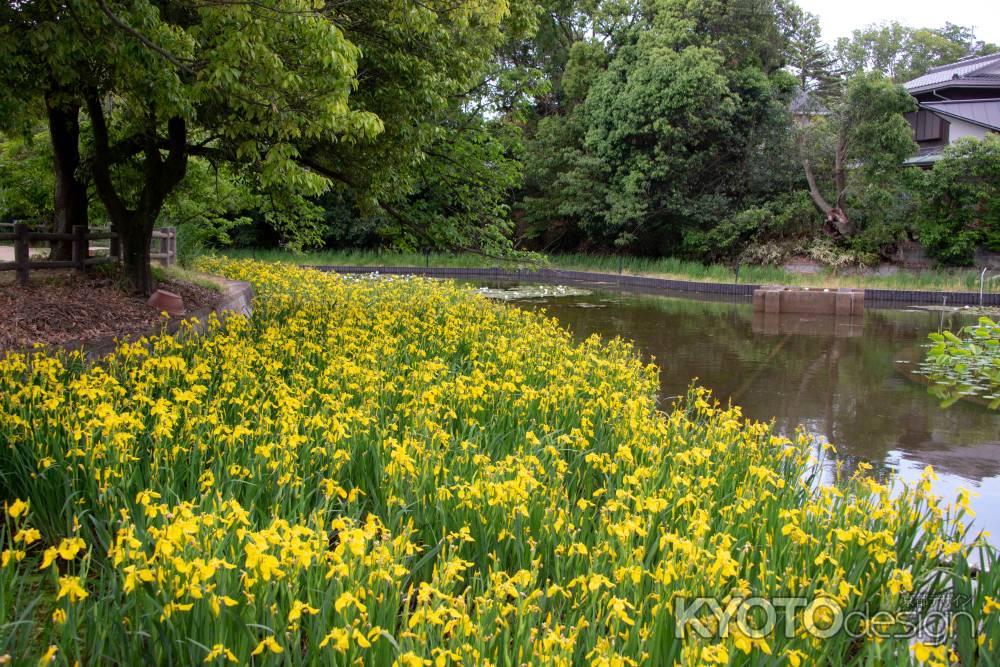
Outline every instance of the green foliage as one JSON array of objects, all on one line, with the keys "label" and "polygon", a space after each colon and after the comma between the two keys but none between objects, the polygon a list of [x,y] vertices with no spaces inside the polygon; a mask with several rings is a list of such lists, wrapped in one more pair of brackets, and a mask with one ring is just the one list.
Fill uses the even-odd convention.
[{"label": "green foliage", "polygon": [[[401,247],[482,247],[489,252],[506,252],[510,249],[508,215],[502,200],[519,179],[512,157],[518,139],[504,116],[488,121],[483,109],[506,94],[505,85],[518,86],[490,66],[494,51],[503,42],[521,38],[534,24],[534,6],[528,1],[473,0],[455,4],[447,0],[436,0],[418,5],[400,0],[375,0],[349,3],[344,9],[350,17],[344,23],[345,36],[360,49],[357,90],[352,93],[351,104],[379,117],[384,131],[364,142],[317,142],[303,146],[303,155],[317,173],[325,174],[355,209],[349,216],[335,216],[345,224],[374,229],[377,237]],[[331,232],[341,237],[343,229]]]},{"label": "green foliage", "polygon": [[802,241],[815,235],[821,227],[821,219],[805,191],[797,191],[779,196],[769,202],[745,208],[730,215],[708,231],[700,234],[691,232],[686,239],[694,254],[715,260],[738,259],[742,262],[756,264],[777,264],[784,260]]},{"label": "green foliage", "polygon": [[986,317],[982,317],[977,325],[966,327],[956,335],[951,332],[933,333],[929,336],[933,343],[928,352],[926,361],[921,365],[921,373],[927,375],[933,383],[932,392],[942,400],[942,406],[946,407],[965,397],[976,397],[987,401],[990,409],[1000,409],[1000,325]]},{"label": "green foliage", "polygon": [[817,236],[806,245],[804,250],[807,257],[823,264],[835,273],[845,269],[855,269],[873,262],[871,255],[863,250],[859,253],[842,243],[838,243],[828,236]]},{"label": "green foliage", "polygon": [[257,209],[261,204],[258,197],[253,194],[242,180],[225,165],[216,168],[204,160],[195,158],[189,162],[187,179],[166,199],[160,221],[163,226],[176,226],[178,230],[178,260],[183,265],[187,265],[208,248],[227,244],[231,242],[230,232],[239,226],[250,223],[249,213]]},{"label": "green foliage", "polygon": [[51,218],[53,202],[52,153],[48,141],[47,133],[39,127],[25,134],[18,133],[0,134],[0,218],[12,218],[28,220],[43,220]]},{"label": "green foliage", "polygon": [[920,239],[930,255],[947,264],[966,265],[971,264],[976,248],[982,245],[993,251],[1000,251],[1000,136],[990,135],[983,139],[964,138],[947,148],[943,157],[927,175],[920,191],[918,226]]},{"label": "green foliage", "polygon": [[[37,76],[39,87],[58,86],[63,97],[82,99],[90,89],[115,99],[108,116],[115,138],[144,136],[173,116],[191,123],[191,133],[201,130],[219,135],[242,163],[255,163],[262,184],[289,186],[313,192],[322,191],[322,182],[296,164],[293,142],[302,136],[359,139],[379,133],[379,119],[372,114],[348,108],[348,96],[353,86],[359,52],[357,46],[349,42],[330,14],[313,8],[313,3],[296,0],[269,0],[265,3],[225,5],[186,3],[173,7],[145,0],[138,2],[109,2],[105,13],[97,3],[72,2],[63,10],[50,9],[47,3],[25,3],[7,11],[6,28],[31,26],[31,32],[10,43],[11,57],[3,71],[5,81]],[[94,61],[103,63],[100,72],[93,72]],[[18,92],[8,85],[6,94]],[[198,137],[200,146],[208,137]]]},{"label": "green foliage", "polygon": [[785,64],[786,36],[783,24],[785,4],[774,0],[654,0],[650,4],[653,23],[657,29],[667,32],[678,46],[699,45],[716,50],[728,66],[736,70],[748,68],[760,69],[769,75]]},{"label": "green foliage", "polygon": [[587,125],[582,107],[578,106],[562,116],[550,116],[539,119],[534,135],[527,142],[524,161],[525,191],[518,202],[528,238],[539,237],[548,242],[560,242],[565,247],[572,247],[583,239],[582,221],[597,215],[600,204],[590,197],[591,182],[587,170],[588,161],[583,151],[583,143]]},{"label": "green foliage", "polygon": [[787,107],[796,90],[808,88],[832,111],[806,125],[799,147],[816,172],[819,196],[846,210],[854,228],[838,251],[873,262],[907,232],[915,201],[899,163],[914,147],[901,113],[913,107],[909,96],[878,73],[899,77],[956,55],[989,51],[968,29],[915,30],[896,24],[865,29],[838,46],[840,61],[854,76],[841,83],[829,50],[821,43],[818,19],[787,0],[467,0],[362,0],[326,5],[306,0],[268,0],[252,3],[73,1],[63,5],[34,0],[0,7],[0,108],[5,139],[0,147],[0,213],[52,217],[52,150],[41,150],[40,118],[54,108],[79,121],[82,167],[75,170],[96,208],[98,225],[106,214],[122,230],[179,222],[184,254],[228,242],[241,224],[296,252],[322,243],[475,251],[500,256],[512,253],[512,233],[540,246],[673,254],[719,261],[754,257],[775,261],[817,232],[816,215],[803,213],[803,174]]},{"label": "green foliage", "polygon": [[916,150],[911,129],[902,114],[915,109],[916,103],[905,89],[876,72],[857,74],[847,81],[842,98],[829,100],[829,114],[808,120],[799,127],[799,152],[807,173],[812,174],[816,184],[812,197],[817,206],[825,213],[830,209],[840,209],[849,223],[834,230],[844,243],[853,245],[861,260],[866,263],[877,260],[880,252],[892,244],[899,234],[898,222],[909,219],[912,198],[910,192],[912,171],[905,168],[902,162]]},{"label": "green foliage", "polygon": [[725,163],[739,143],[734,133],[738,99],[729,88],[720,56],[710,48],[690,46],[680,51],[656,43],[655,34],[647,34],[633,47],[625,48],[593,87],[583,107],[588,127],[584,143],[586,159],[583,164],[593,188],[590,194],[599,209],[583,226],[594,236],[624,247],[651,230],[676,234],[684,221],[692,221],[694,226],[708,224],[723,214],[728,202],[723,184],[696,195],[708,173]]},{"label": "green foliage", "polygon": [[912,235],[914,218],[917,204],[917,194],[921,175],[918,171],[910,169],[903,170],[893,169],[874,174],[870,172],[861,174],[847,195],[847,206],[858,229],[857,234],[841,244],[842,250],[850,251],[860,265],[873,265],[889,257],[901,241]]},{"label": "green foliage", "polygon": [[868,175],[881,177],[891,172],[900,172],[902,161],[915,152],[911,129],[902,114],[916,110],[916,103],[903,87],[895,84],[878,74],[862,74],[849,79],[841,118],[848,141],[849,149],[846,155],[848,160],[856,160]]},{"label": "green foliage", "polygon": [[[83,162],[123,246],[123,259],[132,289],[142,293],[151,290],[148,243],[166,200],[185,177],[188,158],[195,155],[235,166],[258,189],[274,193],[275,200],[296,202],[323,192],[330,182],[299,162],[301,141],[364,141],[381,131],[381,120],[370,112],[349,106],[349,96],[357,84],[358,47],[345,38],[333,9],[305,0],[264,0],[252,3],[136,2],[74,0],[60,5],[39,1],[7,5],[0,13],[0,30],[17,33],[17,39],[6,40],[0,73],[1,106],[21,102],[27,109],[58,108],[75,119],[84,105],[89,116],[90,138],[70,137],[88,149]],[[65,148],[53,134],[53,148]]]},{"label": "green foliage", "polygon": [[592,41],[580,41],[574,43],[569,51],[569,59],[561,79],[562,86],[565,97],[564,103],[571,105],[579,103],[585,100],[596,74],[607,66],[608,54],[602,44]]},{"label": "green foliage", "polygon": [[[90,122],[80,141],[86,168],[77,171],[95,185],[112,221],[127,241],[126,265],[143,265],[140,236],[147,236],[161,214],[198,221],[187,226],[190,245],[225,240],[226,230],[255,201],[254,216],[274,226],[282,243],[293,249],[317,244],[327,237],[327,216],[317,199],[335,188],[341,200],[354,202],[354,217],[392,219],[391,224],[379,223],[379,234],[393,243],[467,247],[480,244],[497,253],[509,249],[507,214],[501,200],[517,180],[510,152],[517,146],[501,122],[486,122],[478,103],[490,98],[492,56],[498,44],[528,32],[534,25],[534,6],[526,0],[487,0],[408,2],[389,0],[327,4],[304,0],[270,0],[248,3],[82,1],[57,6],[40,0],[0,8],[0,58],[0,103],[6,128],[24,125],[55,105],[74,120],[85,106]],[[205,211],[207,183],[188,184],[187,193],[177,190],[193,157],[207,159],[236,188]],[[192,168],[190,178],[205,178],[204,168]]]},{"label": "green foliage", "polygon": [[804,11],[792,2],[785,6],[784,28],[787,43],[785,54],[787,65],[797,78],[800,90],[816,90],[820,95],[837,86],[835,58],[829,47],[822,40],[822,32],[818,16]]},{"label": "green foliage", "polygon": [[[614,25],[605,39],[579,39],[567,46],[554,114],[551,99],[541,100],[537,107],[540,114],[525,148],[526,189],[520,202],[528,234],[568,247],[584,241],[605,248],[640,250],[645,253],[705,255],[704,235],[742,206],[786,188],[792,171],[788,156],[792,155],[785,108],[794,87],[794,78],[777,70],[782,42],[776,5],[750,0],[735,3],[663,1],[638,9],[629,4],[595,3],[604,10],[600,30]],[[581,11],[580,22],[597,24],[591,14]],[[607,20],[617,12],[618,21]]]},{"label": "green foliage", "polygon": [[[917,149],[904,115],[916,107],[911,95],[893,82],[918,75],[931,66],[995,49],[975,39],[972,30],[949,24],[938,30],[910,28],[897,23],[865,28],[838,45],[836,56],[822,44],[818,19],[791,2],[690,0],[658,0],[650,2],[567,2],[545,2],[535,51],[526,48],[522,59],[552,79],[551,91],[536,99],[535,116],[527,124],[524,189],[517,202],[524,237],[546,247],[613,249],[655,255],[672,254],[716,260],[747,259],[774,261],[813,245],[808,241],[824,231],[835,238],[831,251],[818,254],[837,258],[835,264],[873,264],[890,257],[901,240],[913,235],[919,176],[901,165]],[[816,185],[810,196],[830,225],[822,231],[813,213],[791,216],[806,222],[782,232],[781,210],[787,201],[805,202],[805,164]],[[788,122],[787,103],[799,90],[809,90],[822,112]]]},{"label": "green foliage", "polygon": [[511,225],[508,204],[511,192],[521,181],[520,163],[514,155],[518,145],[518,133],[513,126],[502,121],[488,121],[479,116],[462,113],[449,118],[442,126],[442,140],[429,145],[426,150],[433,158],[422,163],[412,192],[403,203],[406,219],[421,221],[416,230],[400,216],[391,216],[380,232],[395,240],[396,245],[404,249],[423,247],[476,250],[495,256],[504,255],[510,248]]}]

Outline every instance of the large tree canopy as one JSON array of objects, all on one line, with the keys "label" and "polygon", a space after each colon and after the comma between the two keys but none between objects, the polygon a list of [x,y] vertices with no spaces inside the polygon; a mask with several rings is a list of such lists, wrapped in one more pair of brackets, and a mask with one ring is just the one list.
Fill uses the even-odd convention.
[{"label": "large tree canopy", "polygon": [[506,201],[519,173],[508,152],[510,142],[502,140],[508,130],[495,113],[493,120],[486,118],[495,79],[493,52],[500,43],[523,36],[534,26],[534,5],[526,1],[476,0],[456,3],[448,0],[420,3],[392,0],[341,3],[345,35],[362,50],[358,73],[359,84],[351,99],[353,105],[380,117],[385,128],[372,142],[307,142],[302,151],[304,163],[348,189],[356,215],[373,220],[381,236],[410,247],[473,247],[497,254],[509,246]]},{"label": "large tree canopy", "polygon": [[[526,195],[522,203],[526,224],[550,234],[554,216],[562,217],[568,239],[584,236],[605,247],[632,248],[657,253],[693,253],[704,244],[704,234],[737,205],[768,190],[767,179],[780,178],[785,170],[776,160],[787,126],[785,108],[795,80],[782,70],[782,8],[774,3],[752,0],[732,2],[661,0],[635,7],[622,3],[604,3],[602,24],[615,26],[607,36],[581,38],[568,48],[559,80],[557,104],[546,101],[529,143]],[[617,22],[605,18],[613,9],[622,13]],[[573,24],[593,21],[586,13]]]},{"label": "large tree canopy", "polygon": [[[263,193],[287,226],[298,217],[307,220],[315,213],[312,199],[333,187],[344,189],[364,208],[386,211],[412,236],[419,226],[406,218],[407,199],[429,184],[463,187],[435,172],[435,166],[461,158],[468,133],[482,132],[482,124],[462,124],[462,111],[476,85],[486,77],[489,57],[506,30],[527,30],[532,15],[502,0],[432,1],[419,4],[391,0],[326,4],[309,0],[199,1],[189,0],[73,0],[59,5],[40,0],[5,4],[0,15],[3,34],[0,107],[6,111],[48,109],[56,164],[56,187],[75,187],[76,221],[86,222],[87,182],[92,182],[114,228],[122,237],[126,266],[135,290],[149,291],[148,240],[165,201],[183,180],[191,157],[232,164],[250,186]],[[444,239],[469,238],[451,219]],[[307,228],[287,230],[292,237],[316,238]],[[465,222],[480,227],[485,220],[478,216]],[[81,135],[81,108],[88,131]],[[10,127],[17,114],[4,114]],[[56,213],[69,208],[56,200]],[[495,240],[498,234],[477,235]],[[54,126],[52,109],[59,112]]]},{"label": "large tree canopy", "polygon": [[918,215],[920,237],[931,255],[948,264],[971,264],[977,248],[984,247],[994,252],[1000,252],[1000,136],[990,135],[983,139],[963,138],[948,148],[943,157],[923,180]]},{"label": "large tree canopy", "polygon": [[47,104],[66,109],[86,108],[92,130],[91,150],[86,166],[112,224],[121,237],[126,271],[136,291],[149,292],[149,237],[165,200],[183,179],[190,154],[212,154],[222,145],[245,165],[254,165],[261,185],[297,194],[319,194],[324,181],[298,164],[296,144],[304,138],[334,142],[372,137],[382,129],[376,115],[349,108],[349,96],[356,83],[358,48],[346,39],[331,15],[305,1],[269,0],[254,3],[126,2],[73,1],[58,6],[47,2],[21,3],[6,9],[6,28],[17,36],[10,47],[19,51],[4,65],[4,76],[9,82],[38,80],[39,88],[6,89],[45,97]]},{"label": "large tree canopy", "polygon": [[913,109],[913,99],[895,82],[922,73],[929,67],[995,48],[975,40],[972,30],[952,25],[933,30],[893,24],[863,28],[833,49],[822,42],[819,20],[789,0],[546,0],[537,36],[504,51],[507,59],[540,74],[549,84],[539,88],[526,127],[524,186],[515,203],[521,234],[542,247],[692,256],[713,261],[738,256],[776,261],[819,245],[843,250],[844,261],[874,261],[889,254],[903,234],[915,234],[913,176],[901,163],[916,149],[903,114]]},{"label": "large tree canopy", "polygon": [[596,249],[703,258],[780,257],[740,246],[789,239],[786,254],[805,252],[803,242],[828,235],[846,247],[870,229],[868,258],[891,245],[910,212],[895,205],[914,200],[899,162],[914,147],[901,116],[913,103],[894,83],[936,64],[993,49],[964,28],[916,29],[896,24],[868,26],[831,49],[821,42],[818,19],[788,0],[343,0],[329,3],[313,0],[21,0],[0,7],[0,215],[47,217],[59,230],[109,219],[124,241],[126,266],[137,291],[149,290],[148,238],[155,223],[186,221],[189,239],[226,240],[233,225],[251,220],[255,237],[295,249],[318,243],[393,244],[407,248],[468,249],[491,255],[508,255],[517,243],[544,249]]}]

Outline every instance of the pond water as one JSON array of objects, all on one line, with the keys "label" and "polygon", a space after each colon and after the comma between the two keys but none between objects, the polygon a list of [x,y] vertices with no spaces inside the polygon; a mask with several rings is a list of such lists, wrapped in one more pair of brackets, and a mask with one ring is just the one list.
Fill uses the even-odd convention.
[{"label": "pond water", "polygon": [[991,531],[991,542],[1000,542],[1000,413],[962,401],[944,410],[924,386],[907,377],[905,360],[921,357],[928,333],[943,327],[954,330],[974,321],[974,317],[916,310],[867,309],[863,318],[834,318],[830,316],[755,316],[750,304],[604,291],[557,293],[550,289],[525,295],[513,291],[505,300],[526,309],[543,309],[582,339],[594,334],[632,339],[643,356],[654,357],[661,369],[661,398],[666,408],[672,398],[684,393],[692,377],[722,400],[740,405],[749,418],[774,422],[777,431],[789,436],[800,426],[817,438],[834,444],[837,451],[824,462],[829,476],[839,463],[848,474],[862,460],[874,465],[873,475],[915,481],[927,465],[932,465],[939,476],[935,491],[951,500],[963,486],[980,494],[972,503],[977,513],[973,527]]}]

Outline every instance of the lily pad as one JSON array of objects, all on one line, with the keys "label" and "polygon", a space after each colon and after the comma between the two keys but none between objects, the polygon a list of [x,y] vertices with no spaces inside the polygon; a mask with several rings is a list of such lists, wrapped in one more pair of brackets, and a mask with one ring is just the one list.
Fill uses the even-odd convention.
[{"label": "lily pad", "polygon": [[930,334],[927,357],[916,372],[927,377],[933,383],[932,392],[941,399],[944,408],[965,397],[977,397],[988,402],[990,409],[1000,408],[1000,400],[996,399],[1000,389],[1000,325],[986,317],[981,317],[978,325],[966,327],[957,335],[948,331]]},{"label": "lily pad", "polygon": [[568,297],[585,296],[591,294],[591,290],[559,285],[522,285],[508,288],[499,288],[483,287],[476,290],[481,294],[492,299],[507,301],[511,300],[540,299],[558,297]]}]

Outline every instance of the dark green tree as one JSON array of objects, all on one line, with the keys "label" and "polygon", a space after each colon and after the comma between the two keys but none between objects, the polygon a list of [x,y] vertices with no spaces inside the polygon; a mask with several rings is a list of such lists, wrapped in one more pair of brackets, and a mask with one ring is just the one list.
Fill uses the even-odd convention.
[{"label": "dark green tree", "polygon": [[411,4],[400,0],[346,2],[342,10],[352,18],[344,24],[345,35],[361,49],[357,87],[351,103],[380,117],[384,130],[375,139],[363,142],[304,142],[301,161],[346,192],[354,211],[344,222],[372,229],[378,238],[407,248],[472,249],[494,256],[510,252],[509,217],[504,204],[520,174],[513,156],[517,148],[514,107],[520,81],[510,81],[510,72],[497,65],[494,55],[499,45],[519,40],[535,26],[534,5],[522,0],[505,4],[492,0],[458,3],[440,0],[411,11]]},{"label": "dark green tree", "polygon": [[[85,105],[92,132],[87,168],[110,221],[121,238],[124,264],[132,289],[143,294],[150,292],[149,241],[164,202],[184,178],[189,157],[222,144],[232,146],[239,162],[257,167],[261,184],[312,194],[322,191],[323,180],[297,165],[295,143],[303,136],[339,140],[372,136],[381,129],[376,116],[349,108],[347,99],[354,85],[358,49],[347,40],[330,16],[307,2],[274,0],[254,3],[114,2],[102,0],[54,5],[45,1],[17,3],[6,8],[4,26],[45,56],[43,70],[50,72],[60,109],[71,111],[66,134],[53,125],[50,135],[58,165],[64,139],[73,158],[65,168],[78,172],[80,136],[72,112]],[[4,78],[9,80],[32,73],[34,65],[21,58],[4,62]],[[26,88],[27,102],[37,99],[37,92]],[[57,165],[56,193],[61,191]]]},{"label": "dark green tree", "polygon": [[697,45],[714,49],[721,55],[723,64],[728,68],[736,70],[752,67],[770,74],[784,66],[787,43],[784,14],[788,5],[777,0],[653,0],[649,3],[652,25],[662,31],[670,34],[677,45]]},{"label": "dark green tree", "polygon": [[41,220],[51,219],[53,206],[53,173],[51,149],[47,133],[42,124],[32,128],[7,134],[0,134],[0,218],[8,219]]},{"label": "dark green tree", "polygon": [[[76,73],[92,66],[95,61],[78,23],[73,18],[70,4],[60,10],[54,2],[5,2],[0,9],[0,131],[26,134],[40,122],[47,124],[50,144],[49,161],[52,171],[52,204],[46,209],[54,231],[68,233],[76,225],[88,226],[88,195],[80,149],[82,99],[74,87],[78,80]],[[53,245],[53,259],[70,260],[71,247],[67,242]]]},{"label": "dark green tree", "polygon": [[[169,196],[182,184],[190,158],[201,157],[220,167],[228,163],[249,190],[267,194],[265,212],[297,245],[321,238],[315,198],[333,187],[347,191],[362,211],[389,213],[402,228],[410,195],[425,186],[435,166],[446,171],[448,161],[480,154],[457,149],[472,136],[458,119],[486,78],[492,49],[512,31],[529,30],[533,20],[525,2],[431,0],[417,6],[401,1],[344,2],[326,6],[307,0],[232,2],[79,0],[57,5],[39,0],[5,5],[0,30],[15,39],[5,41],[3,108],[38,107],[49,89],[57,90],[61,109],[85,108],[90,128],[85,138],[72,126],[65,143],[85,150],[72,174],[86,172],[123,243],[125,267],[134,290],[149,292],[148,240]],[[466,218],[462,232],[468,237],[497,238],[497,234],[480,234],[484,222],[482,216]],[[49,132],[57,155],[61,133]],[[404,226],[420,231],[421,219],[411,219]],[[455,227],[439,238],[455,238]],[[509,182],[503,169],[498,181]]]},{"label": "dark green tree", "polygon": [[616,5],[621,13],[619,20],[600,23],[616,27],[609,34],[577,41],[565,56],[556,101],[538,105],[539,119],[530,127],[526,156],[526,188],[520,204],[529,231],[549,242],[593,245],[654,253],[703,254],[707,232],[748,198],[767,195],[778,179],[787,187],[778,155],[788,155],[787,106],[795,81],[780,68],[784,62],[784,7],[776,3],[747,0],[735,2],[660,0],[638,6],[597,3],[606,16]]}]

